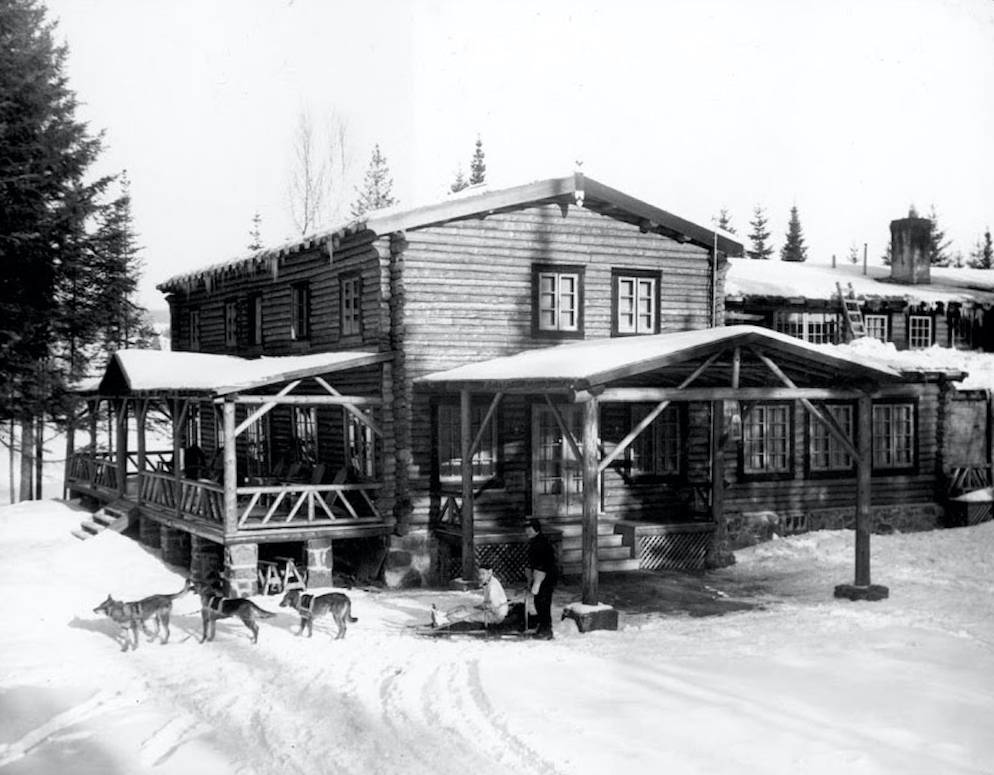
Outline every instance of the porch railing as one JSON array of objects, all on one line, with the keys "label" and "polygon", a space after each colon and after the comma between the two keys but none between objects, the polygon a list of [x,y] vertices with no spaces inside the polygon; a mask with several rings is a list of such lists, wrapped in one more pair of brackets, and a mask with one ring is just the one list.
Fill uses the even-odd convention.
[{"label": "porch railing", "polygon": [[113,460],[106,453],[93,457],[80,452],[69,457],[67,475],[71,482],[77,482],[89,485],[97,489],[114,492],[118,491],[118,470]]}]

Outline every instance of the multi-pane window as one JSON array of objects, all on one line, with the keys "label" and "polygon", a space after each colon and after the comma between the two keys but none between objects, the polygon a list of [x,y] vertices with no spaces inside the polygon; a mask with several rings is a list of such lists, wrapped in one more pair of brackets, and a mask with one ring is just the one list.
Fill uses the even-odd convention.
[{"label": "multi-pane window", "polygon": [[[455,404],[439,404],[438,409],[438,461],[440,477],[444,479],[459,479],[462,475],[461,419],[460,405]],[[497,439],[495,414],[484,429],[478,448],[472,458],[473,477],[488,478],[493,477],[497,471]],[[486,407],[473,405],[470,410],[471,426],[470,432],[473,439],[478,435],[487,411]]]},{"label": "multi-pane window", "polygon": [[265,476],[270,474],[270,452],[269,415],[264,415],[247,427],[244,435],[246,447],[247,476]]},{"label": "multi-pane window", "polygon": [[[682,439],[681,416],[678,407],[670,405],[633,441],[629,450],[630,470],[632,476],[671,476],[681,473],[682,453]],[[631,409],[632,428],[640,423],[654,407],[650,405],[633,405]]]},{"label": "multi-pane window", "polygon": [[190,349],[194,351],[199,351],[201,344],[200,310],[191,310],[189,313],[189,335]]},{"label": "multi-pane window", "polygon": [[887,315],[879,314],[870,314],[864,316],[864,328],[868,337],[877,339],[885,342],[889,341],[889,319]]},{"label": "multi-pane window", "polygon": [[[829,429],[824,423],[813,415],[809,415],[809,465],[812,472],[846,472],[852,470],[854,462],[842,443]],[[850,404],[828,404],[822,410],[831,417],[844,436],[852,442],[854,438],[854,406]]]},{"label": "multi-pane window", "polygon": [[930,316],[918,315],[910,315],[908,325],[908,340],[909,348],[914,349],[926,348],[932,345],[933,341],[933,321]]},{"label": "multi-pane window", "polygon": [[912,468],[915,464],[915,405],[911,403],[896,403],[894,404],[874,404],[872,416],[872,446],[873,468],[878,469],[893,469]]},{"label": "multi-pane window", "polygon": [[581,325],[581,302],[582,279],[579,271],[565,271],[554,269],[541,269],[536,272],[537,314],[537,327],[540,332],[579,332]]},{"label": "multi-pane window", "polygon": [[232,348],[237,347],[237,302],[233,300],[225,302],[224,313],[224,327],[225,343],[226,347]]},{"label": "multi-pane window", "polygon": [[345,453],[350,467],[353,471],[368,479],[375,478],[376,473],[375,444],[375,437],[372,428],[361,419],[347,410],[343,410],[346,433],[345,441],[346,445]]},{"label": "multi-pane window", "polygon": [[318,461],[317,409],[313,407],[293,407],[293,437],[295,460],[301,463],[313,466]]},{"label": "multi-pane window", "polygon": [[357,276],[352,276],[341,279],[341,331],[343,336],[357,335],[361,333],[361,278]]},{"label": "multi-pane window", "polygon": [[308,283],[299,283],[293,285],[291,289],[291,340],[302,340],[310,337],[311,291]]},{"label": "multi-pane window", "polygon": [[250,345],[261,345],[263,342],[263,298],[261,294],[253,294],[249,299],[248,307],[249,313],[249,324],[248,329]]},{"label": "multi-pane window", "polygon": [[191,403],[187,412],[185,422],[185,442],[187,446],[203,446],[203,439],[200,408],[198,404]]},{"label": "multi-pane window", "polygon": [[776,313],[775,320],[775,330],[805,341],[817,344],[832,344],[838,342],[839,318],[838,313],[830,312],[794,312],[781,310]]},{"label": "multi-pane window", "polygon": [[652,334],[657,332],[657,310],[658,284],[655,276],[641,276],[615,275],[615,324],[618,334]]},{"label": "multi-pane window", "polygon": [[791,404],[755,404],[743,421],[743,455],[742,464],[744,473],[761,475],[790,473],[791,469],[791,441],[792,437]]}]

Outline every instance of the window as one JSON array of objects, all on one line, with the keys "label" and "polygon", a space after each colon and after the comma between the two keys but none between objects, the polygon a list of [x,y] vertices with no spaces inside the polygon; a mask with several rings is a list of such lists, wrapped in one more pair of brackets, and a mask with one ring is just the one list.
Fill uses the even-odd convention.
[{"label": "window", "polygon": [[194,351],[199,351],[201,346],[200,331],[200,310],[191,310],[189,314],[189,335],[190,349]]},{"label": "window", "polygon": [[261,417],[246,428],[245,433],[247,475],[257,477],[270,475],[270,469],[269,414]]},{"label": "window", "polygon": [[262,294],[254,294],[249,297],[249,345],[259,345],[263,344],[263,299]]},{"label": "window", "polygon": [[533,275],[535,299],[535,329],[538,334],[549,334],[582,335],[582,269],[574,267],[536,267]]},{"label": "window", "polygon": [[789,474],[792,469],[791,441],[792,437],[792,404],[756,404],[743,420],[742,467],[744,474],[763,475],[780,475]]},{"label": "window", "polygon": [[353,471],[368,479],[375,478],[376,465],[374,435],[372,428],[351,412],[345,410],[344,420],[346,429],[346,447],[345,452],[349,465]]},{"label": "window", "polygon": [[344,277],[341,282],[341,336],[361,335],[361,278],[358,276]]},{"label": "window", "polygon": [[658,282],[657,275],[624,273],[617,272],[614,276],[614,332],[619,335],[638,334],[653,334],[658,332]]},{"label": "window", "polygon": [[933,322],[931,316],[917,315],[910,315],[908,327],[908,342],[909,348],[914,349],[926,348],[932,345],[933,341]]},{"label": "window", "polygon": [[[459,404],[440,404],[437,408],[438,450],[439,475],[443,479],[462,479],[461,421],[461,412]],[[497,472],[497,447],[496,412],[482,434],[479,446],[472,459],[473,477],[486,479],[495,476]],[[488,407],[473,405],[470,410],[471,422],[471,433],[474,439],[479,432]]]},{"label": "window", "polygon": [[[831,472],[852,472],[854,461],[843,445],[829,430],[827,426],[813,415],[809,415],[809,467],[812,472],[826,473]],[[826,404],[823,411],[831,417],[846,437],[851,441],[855,439],[854,424],[854,406],[850,404]]]},{"label": "window", "polygon": [[867,336],[885,342],[889,341],[889,316],[882,314],[864,315],[864,325]]},{"label": "window", "polygon": [[186,414],[184,437],[186,446],[203,446],[203,439],[200,408],[199,404],[191,403]]},{"label": "window", "polygon": [[237,324],[238,320],[237,309],[237,302],[232,300],[225,303],[225,314],[224,321],[225,343],[226,347],[232,348],[237,347],[238,342],[237,337]]},{"label": "window", "polygon": [[[633,477],[651,477],[672,476],[680,474],[682,469],[682,430],[681,413],[678,407],[670,405],[633,441],[629,449],[630,472]],[[633,428],[643,420],[654,407],[650,405],[637,404],[631,407],[631,422]]]},{"label": "window", "polygon": [[775,313],[775,330],[805,341],[818,344],[832,344],[838,342],[839,317],[837,313],[829,312],[792,312],[781,310]]},{"label": "window", "polygon": [[299,283],[292,286],[291,305],[291,340],[306,340],[310,335],[311,296],[309,283]]},{"label": "window", "polygon": [[313,407],[293,407],[293,432],[294,456],[296,461],[313,466],[318,461],[317,416],[317,410]]},{"label": "window", "polygon": [[872,424],[872,457],[874,469],[907,469],[915,467],[915,405],[911,403],[897,403],[895,404],[874,404]]}]

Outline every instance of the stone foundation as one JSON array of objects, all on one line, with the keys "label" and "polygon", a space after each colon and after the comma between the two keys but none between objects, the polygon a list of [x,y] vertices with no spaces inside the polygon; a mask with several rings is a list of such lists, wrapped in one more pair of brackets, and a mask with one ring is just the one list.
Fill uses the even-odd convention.
[{"label": "stone foundation", "polygon": [[258,544],[237,544],[226,547],[224,553],[224,561],[230,594],[234,597],[246,597],[258,594],[259,590],[258,573],[258,567],[259,553]]},{"label": "stone foundation", "polygon": [[306,543],[306,562],[308,587],[333,586],[333,570],[334,566],[332,548],[332,540],[329,538],[310,539]]},{"label": "stone foundation", "polygon": [[190,540],[191,555],[190,560],[190,573],[193,578],[200,580],[221,576],[224,570],[224,549],[221,545],[209,540],[192,534]]},{"label": "stone foundation", "polygon": [[177,529],[162,525],[160,529],[160,546],[162,554],[162,558],[165,563],[185,569],[190,568],[191,556],[190,534]]},{"label": "stone foundation", "polygon": [[418,531],[404,536],[390,536],[388,550],[383,567],[383,581],[388,588],[401,588],[420,587],[428,583],[431,570],[431,540],[425,531]]},{"label": "stone foundation", "polygon": [[161,526],[158,522],[146,517],[140,517],[138,526],[139,530],[139,541],[145,546],[152,549],[161,549]]}]

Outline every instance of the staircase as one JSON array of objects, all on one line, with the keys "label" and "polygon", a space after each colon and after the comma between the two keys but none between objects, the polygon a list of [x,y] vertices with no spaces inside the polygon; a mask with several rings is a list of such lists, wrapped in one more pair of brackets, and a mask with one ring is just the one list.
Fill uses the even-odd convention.
[{"label": "staircase", "polygon": [[72,531],[73,535],[81,540],[86,540],[107,529],[122,533],[129,528],[132,518],[136,515],[138,510],[134,503],[124,499],[119,499],[101,508],[81,523],[80,528]]},{"label": "staircase", "polygon": [[[638,570],[640,566],[639,558],[633,556],[633,547],[623,544],[624,536],[615,533],[615,522],[601,515],[598,521],[597,554],[599,572],[613,572]],[[570,576],[582,576],[582,524],[578,522],[574,524],[554,524],[555,529],[562,531],[562,541],[560,551],[560,565],[564,574]]]},{"label": "staircase", "polygon": [[843,306],[843,312],[848,334],[848,342],[866,336],[865,322],[857,299],[850,282],[847,292],[843,291],[841,283],[836,282],[838,293]]}]

